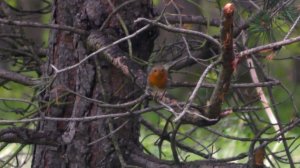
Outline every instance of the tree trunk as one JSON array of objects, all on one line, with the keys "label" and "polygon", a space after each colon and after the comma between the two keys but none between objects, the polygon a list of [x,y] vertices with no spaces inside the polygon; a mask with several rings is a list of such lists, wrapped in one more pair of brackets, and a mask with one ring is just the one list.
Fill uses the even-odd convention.
[{"label": "tree trunk", "polygon": [[[38,130],[46,132],[50,134],[58,133],[57,137],[65,144],[58,147],[53,147],[41,145],[36,145],[32,167],[121,167],[119,160],[121,156],[126,160],[130,150],[129,146],[138,148],[139,129],[136,117],[129,117],[112,120],[105,119],[88,122],[66,122],[46,121],[40,124]],[[78,117],[108,114],[128,111],[131,107],[124,108],[110,109],[102,108],[93,103],[73,94],[66,94],[66,88],[74,91],[81,95],[109,103],[120,103],[128,101],[136,97],[135,87],[132,81],[128,79],[118,70],[105,60],[99,55],[86,61],[78,67],[62,73],[58,74],[52,85],[43,93],[42,100],[55,103],[44,108],[43,112],[45,116],[60,117]],[[54,1],[53,8],[53,23],[71,26],[86,30],[97,30],[112,11],[112,9],[107,0],[98,1],[98,0],[66,0],[62,1]],[[53,30],[49,41],[50,45],[49,50],[49,63],[46,67],[44,73],[45,77],[55,73],[51,67],[51,64],[60,69],[76,64],[86,56],[89,52],[86,45],[87,37],[68,32]],[[151,11],[150,5],[146,0],[134,2],[120,11],[125,23],[132,23],[126,25],[133,25],[133,20],[140,16],[148,17]],[[125,35],[116,18],[112,17],[104,31],[110,31],[113,40]],[[125,122],[128,123],[112,137],[108,137],[92,145],[88,144],[110,133],[109,125],[113,125],[113,130]],[[144,58],[150,54],[151,40],[149,44],[145,44],[148,52],[142,51]],[[137,27],[127,27],[131,33]],[[114,2],[114,6],[120,5],[123,1]],[[118,141],[114,146],[113,141]],[[145,38],[143,35],[138,38]]]}]

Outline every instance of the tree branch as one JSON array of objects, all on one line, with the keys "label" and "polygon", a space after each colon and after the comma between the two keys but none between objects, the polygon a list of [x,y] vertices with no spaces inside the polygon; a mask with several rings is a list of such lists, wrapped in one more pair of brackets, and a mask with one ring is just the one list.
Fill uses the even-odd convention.
[{"label": "tree branch", "polygon": [[228,3],[224,6],[223,11],[223,19],[221,31],[222,53],[221,52],[222,66],[221,73],[219,74],[216,86],[211,97],[208,108],[206,111],[206,116],[210,118],[217,118],[220,116],[221,110],[221,106],[224,100],[224,97],[229,88],[231,80],[231,77],[234,69],[233,64],[234,59],[233,46],[233,22],[234,6],[232,3]]},{"label": "tree branch", "polygon": [[184,23],[189,23],[205,25],[216,26],[220,26],[220,20],[218,19],[212,19],[208,21],[207,20],[207,19],[201,16],[187,15],[180,15],[170,14],[166,14],[166,19],[171,23],[179,23],[180,21],[180,20]]},{"label": "tree branch", "polygon": [[[98,49],[105,48],[103,51],[105,58],[114,65],[114,66],[122,71],[124,75],[125,75],[131,79],[141,88],[146,88],[146,81],[147,77],[146,75],[140,67],[130,59],[129,59],[127,54],[123,51],[116,45],[112,45],[110,44],[114,44],[105,34],[95,31],[93,31],[88,38],[88,42],[91,47],[100,50]],[[133,36],[138,34],[140,32],[138,32],[126,37],[133,37]],[[142,29],[139,30],[146,30],[142,28]],[[147,26],[143,28],[145,28],[149,27]],[[106,47],[106,46],[110,46],[111,47]]]},{"label": "tree branch", "polygon": [[11,20],[0,18],[0,22],[1,24],[12,25],[28,27],[45,28],[56,29],[61,30],[68,31],[83,35],[86,35],[89,34],[85,31],[81,29],[76,28],[71,26],[60,25],[56,24],[42,24],[37,22],[21,21],[17,21]]},{"label": "tree branch", "polygon": [[133,148],[132,152],[130,153],[130,157],[129,164],[140,166],[147,168],[159,167],[170,168],[195,168],[199,167],[204,168],[217,168],[215,167],[222,168],[245,168],[248,166],[245,164],[232,163],[228,163],[212,162],[211,160],[199,161],[184,162],[179,165],[175,165],[175,163],[171,161],[161,160],[152,156],[148,155],[147,155],[135,146],[131,147]]},{"label": "tree branch", "polygon": [[[234,83],[230,85],[230,88],[247,88],[258,87],[262,87],[275,86],[280,84],[280,81],[276,80],[272,80],[270,81],[255,83]],[[195,87],[196,85],[195,83],[185,82],[173,82],[169,85],[171,85],[171,87]],[[209,83],[202,83],[201,87],[204,88],[215,88],[216,86],[215,84]]]},{"label": "tree branch", "polygon": [[21,127],[18,127],[14,128],[10,128],[4,129],[0,131],[0,141],[3,142],[13,143],[30,144],[46,145],[57,146],[60,144],[61,140],[59,140],[58,136],[54,135],[53,133],[37,131]]},{"label": "tree branch", "polygon": [[40,82],[37,80],[35,80],[31,78],[26,76],[19,73],[14,72],[6,70],[1,68],[0,71],[0,78],[16,82],[17,83],[18,83],[28,86],[33,86],[38,84]]},{"label": "tree branch", "polygon": [[221,45],[218,40],[217,40],[211,36],[201,32],[192,30],[185,29],[179,28],[174,27],[170,26],[160,23],[156,22],[158,21],[151,20],[144,18],[139,18],[135,20],[136,24],[138,22],[146,22],[152,25],[154,25],[166,30],[171,31],[169,32],[174,32],[186,34],[195,35],[203,38],[211,42],[220,48],[221,48]]},{"label": "tree branch", "polygon": [[300,36],[297,37],[288,39],[277,42],[272,43],[265,45],[249,49],[243,51],[239,53],[238,57],[243,57],[251,54],[256,53],[263,50],[269,49],[273,49],[278,47],[283,46],[294,43],[300,41]]}]

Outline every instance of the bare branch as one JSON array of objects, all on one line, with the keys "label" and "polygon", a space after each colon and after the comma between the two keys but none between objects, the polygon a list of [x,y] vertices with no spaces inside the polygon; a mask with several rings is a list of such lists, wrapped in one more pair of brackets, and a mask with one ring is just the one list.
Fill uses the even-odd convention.
[{"label": "bare branch", "polygon": [[294,30],[296,26],[300,20],[300,14],[295,21],[290,29],[284,38],[284,40],[288,39],[288,38],[290,35]]},{"label": "bare branch", "polygon": [[55,29],[60,30],[68,31],[83,35],[87,35],[88,33],[86,31],[76,28],[69,26],[53,24],[42,24],[37,22],[21,21],[17,21],[11,20],[0,18],[0,22],[1,24],[12,25],[28,27],[45,28]]},{"label": "bare branch", "polygon": [[[230,85],[230,88],[245,88],[260,87],[264,87],[280,85],[281,82],[277,80],[274,80],[270,81],[255,83],[234,83]],[[171,87],[195,87],[196,85],[195,83],[185,82],[172,82],[171,85]],[[215,88],[216,86],[215,84],[209,83],[202,83],[201,87],[204,88]]]},{"label": "bare branch", "polygon": [[[278,131],[279,129],[277,118],[275,116],[268,100],[266,96],[261,87],[257,87],[256,90],[256,91],[260,98],[262,104],[269,119],[271,124],[273,124],[275,131]],[[247,58],[247,64],[250,70],[250,75],[252,79],[253,83],[259,83],[259,81],[257,73],[254,67],[254,64],[252,58]]]},{"label": "bare branch", "polygon": [[239,53],[238,57],[243,57],[251,54],[256,53],[263,50],[276,48],[278,47],[287,45],[300,41],[300,36],[297,37],[288,39],[277,42],[272,43],[265,45],[249,49],[243,51]]},{"label": "bare branch", "polygon": [[28,144],[36,144],[45,145],[58,146],[61,142],[59,139],[59,137],[53,133],[48,132],[48,133],[37,131],[21,127],[17,127],[19,128],[10,128],[4,129],[0,131],[0,141],[3,142],[15,143]]},{"label": "bare branch", "polygon": [[221,72],[218,77],[217,84],[210,99],[210,101],[208,105],[208,109],[206,111],[206,115],[210,118],[218,118],[221,112],[221,107],[223,100],[224,102],[224,97],[230,86],[231,77],[234,69],[233,64],[234,59],[233,46],[233,15],[235,8],[233,4],[232,3],[228,3],[224,6],[223,11],[223,17],[224,19],[222,23],[221,33],[222,51],[221,55],[222,67]]},{"label": "bare branch", "polygon": [[166,16],[167,20],[171,23],[179,23],[181,18],[183,23],[189,23],[205,25],[216,26],[220,26],[220,20],[215,18],[216,19],[212,19],[208,21],[207,22],[206,18],[205,18],[201,16],[185,15],[166,14]]},{"label": "bare branch", "polygon": [[[90,58],[114,46],[122,42],[132,38],[144,31],[150,27],[149,25],[146,25],[132,34],[130,35],[110,43],[110,40],[101,33],[96,31],[90,33],[92,34],[88,37],[88,42],[91,47],[97,49],[96,51],[90,54],[83,59],[78,62],[78,63],[68,67],[62,68],[64,69],[59,69],[52,65],[51,66],[55,71],[56,74],[58,74],[75,68],[79,66]],[[107,57],[110,61],[114,61],[115,64],[114,65],[120,68],[123,72],[124,73],[130,76],[128,69],[126,69],[126,67],[118,62],[120,58],[116,59],[111,58]],[[125,56],[122,56],[122,58],[128,60]]]},{"label": "bare branch", "polygon": [[154,20],[150,20],[145,18],[137,18],[139,19],[135,20],[136,24],[138,22],[146,22],[152,25],[154,25],[169,31],[179,33],[194,35],[201,37],[211,42],[220,48],[221,48],[221,44],[214,38],[213,37],[201,32],[192,30],[185,29],[173,27],[166,25],[163,24],[155,21]]},{"label": "bare branch", "polygon": [[12,120],[0,120],[0,124],[7,124],[22,123],[26,123],[42,121],[46,120],[51,121],[59,121],[66,122],[73,121],[80,122],[91,121],[99,119],[111,118],[116,117],[123,117],[132,115],[136,115],[151,111],[161,109],[164,107],[162,106],[157,106],[155,107],[151,107],[140,110],[133,112],[128,111],[123,113],[119,113],[102,115],[91,116],[83,117],[74,117],[68,118],[50,117],[46,116],[42,117],[38,117],[30,119]]},{"label": "bare branch", "polygon": [[28,86],[32,86],[36,85],[40,83],[40,81],[32,79],[32,78],[26,76],[19,73],[14,72],[6,70],[1,68],[0,71],[0,78],[16,82],[17,83],[18,83]]},{"label": "bare branch", "polygon": [[186,105],[185,105],[183,110],[180,114],[180,115],[175,118],[174,121],[175,122],[179,121],[187,111],[190,107],[196,95],[204,80],[209,71],[218,63],[218,62],[219,61],[215,62],[209,65],[205,70],[199,79],[196,86],[193,91],[188,100],[187,101]]}]

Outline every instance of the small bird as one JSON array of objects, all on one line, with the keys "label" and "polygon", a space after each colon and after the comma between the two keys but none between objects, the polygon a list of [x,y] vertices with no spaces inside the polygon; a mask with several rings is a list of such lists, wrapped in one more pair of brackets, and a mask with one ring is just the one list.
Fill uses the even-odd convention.
[{"label": "small bird", "polygon": [[148,86],[153,89],[154,92],[155,90],[155,95],[160,93],[163,98],[165,91],[167,87],[168,81],[168,72],[166,68],[162,65],[158,64],[159,65],[155,65],[151,70],[148,75]]}]

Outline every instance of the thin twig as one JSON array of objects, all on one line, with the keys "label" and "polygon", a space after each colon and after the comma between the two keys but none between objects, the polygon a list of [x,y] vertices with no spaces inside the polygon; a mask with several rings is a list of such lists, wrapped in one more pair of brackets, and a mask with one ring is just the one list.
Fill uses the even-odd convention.
[{"label": "thin twig", "polygon": [[[273,80],[269,81],[256,83],[238,83],[232,84],[231,83],[230,88],[247,88],[260,87],[264,87],[280,85],[282,83],[278,80]],[[195,83],[185,82],[174,82],[174,81],[170,84],[172,88],[173,87],[195,87],[196,85]],[[202,83],[201,87],[206,88],[215,88],[216,86],[216,84],[210,83]]]},{"label": "thin twig", "polygon": [[172,153],[174,160],[176,164],[180,164],[180,159],[179,161],[178,153],[176,149],[177,144],[176,141],[176,135],[180,127],[181,123],[177,123],[173,131],[172,130],[172,134],[170,138],[171,148]]},{"label": "thin twig", "polygon": [[[275,131],[279,131],[278,121],[274,115],[273,111],[270,106],[270,104],[266,96],[261,87],[257,87],[256,90],[257,93],[260,98],[262,104],[269,119],[271,124],[273,125]],[[254,67],[254,64],[251,58],[247,58],[247,64],[249,68],[250,75],[252,79],[253,83],[259,83],[259,81],[257,73]]]},{"label": "thin twig", "polygon": [[286,35],[283,40],[286,40],[290,35],[293,31],[298,23],[300,19],[300,14],[295,21],[290,29]]},{"label": "thin twig", "polygon": [[126,1],[113,9],[113,10],[105,20],[101,26],[99,30],[100,31],[102,31],[104,29],[108,22],[112,17],[114,15],[121,9],[127,5],[131,3],[137,1],[135,0],[128,0],[130,1]]},{"label": "thin twig", "polygon": [[[130,35],[129,34],[128,28],[127,27],[123,19],[119,13],[116,14],[116,15],[122,28],[123,29],[126,36]],[[132,58],[133,57],[132,44],[131,40],[129,39],[127,39],[128,49],[128,53],[130,58]],[[113,9],[114,11],[115,9],[115,7],[111,0],[107,0],[109,4]]]},{"label": "thin twig", "polygon": [[199,36],[203,38],[208,40],[209,41],[213,42],[213,44],[214,44],[220,48],[221,48],[221,45],[218,40],[217,40],[211,36],[204,33],[192,30],[185,29],[179,28],[174,27],[163,24],[156,21],[151,20],[144,18],[139,18],[134,21],[135,23],[140,22],[146,22],[150,24],[154,25],[169,31],[174,32],[193,35]]},{"label": "thin twig", "polygon": [[[181,149],[186,151],[189,152],[193,153],[207,159],[211,158],[211,156],[201,152],[201,151],[198,150],[190,147],[184,144],[177,141],[177,143],[176,141],[177,147],[181,148]],[[141,122],[144,126],[157,135],[161,137],[163,133],[164,132],[159,129],[153,126],[147,121],[143,119],[141,119]],[[166,136],[164,140],[171,141],[170,136]]]},{"label": "thin twig", "polygon": [[60,121],[64,122],[75,121],[80,122],[91,121],[99,119],[111,118],[116,117],[123,117],[132,115],[136,115],[155,110],[158,110],[164,108],[163,106],[159,106],[155,107],[151,107],[140,110],[133,112],[128,111],[123,113],[108,114],[102,115],[91,116],[83,117],[62,118],[56,117],[47,117],[49,116],[42,117],[38,117],[29,119],[13,120],[0,120],[0,124],[7,124],[22,123],[35,122],[47,120],[50,121]]},{"label": "thin twig", "polygon": [[17,21],[11,20],[0,18],[0,23],[3,24],[12,25],[28,27],[46,28],[62,30],[67,31],[73,32],[82,35],[86,35],[89,33],[84,30],[80,29],[70,26],[61,25],[55,24],[42,24],[37,22],[21,21]]},{"label": "thin twig", "polygon": [[16,82],[17,83],[18,83],[28,86],[33,86],[39,84],[40,82],[39,80],[35,80],[30,77],[23,75],[19,73],[14,72],[6,70],[1,68],[0,71],[0,78]]},{"label": "thin twig", "polygon": [[136,99],[125,103],[119,104],[108,104],[102,101],[96,100],[98,99],[93,99],[80,94],[68,88],[65,88],[67,91],[80,97],[87,100],[92,102],[97,103],[97,106],[107,108],[123,108],[127,107],[132,106],[143,101],[144,99],[148,97],[147,93],[142,95]]},{"label": "thin twig", "polygon": [[96,140],[91,142],[92,143],[87,144],[87,146],[90,146],[95,144],[105,139],[106,138],[107,138],[113,134],[115,134],[117,132],[127,124],[129,120],[127,120],[117,128],[116,129],[112,131],[108,134]]},{"label": "thin twig", "polygon": [[33,106],[38,109],[39,109],[39,106],[34,103],[30,100],[21,99],[17,98],[6,98],[0,97],[0,101],[13,101],[20,102],[32,105]]},{"label": "thin twig", "polygon": [[245,50],[239,53],[238,56],[243,57],[260,51],[268,49],[272,49],[278,47],[283,46],[294,43],[300,41],[300,36],[297,37],[288,39],[277,42],[272,43],[265,45],[260,46],[253,48]]},{"label": "thin twig", "polygon": [[126,163],[123,156],[122,152],[119,146],[119,144],[115,135],[113,134],[112,133],[114,128],[113,127],[112,121],[110,120],[109,119],[108,124],[110,133],[111,141],[113,145],[119,160],[120,164],[121,164],[121,168],[125,168],[127,164]]},{"label": "thin twig", "polygon": [[100,53],[109,48],[122,42],[132,38],[144,31],[150,27],[150,25],[146,25],[138,30],[132,34],[128,36],[122,38],[118,40],[117,40],[110,44],[101,48],[94,52],[86,56],[85,58],[81,60],[77,63],[71,66],[65,67],[67,68],[59,69],[55,67],[55,66],[51,64],[51,67],[55,70],[55,74],[58,74],[75,68],[79,66],[90,58]]},{"label": "thin twig", "polygon": [[193,91],[188,100],[185,106],[184,107],[183,111],[180,114],[180,115],[175,118],[174,121],[175,122],[179,121],[185,114],[187,112],[191,105],[196,95],[204,80],[206,76],[210,70],[212,68],[219,62],[217,61],[213,63],[208,66],[203,73],[199,79],[196,86]]},{"label": "thin twig", "polygon": [[188,23],[199,24],[203,25],[216,26],[216,27],[220,26],[220,20],[218,19],[212,19],[208,21],[203,17],[202,16],[186,15],[171,14],[167,14],[166,17],[167,20],[171,23],[179,23],[181,19],[183,21],[181,22]]}]

